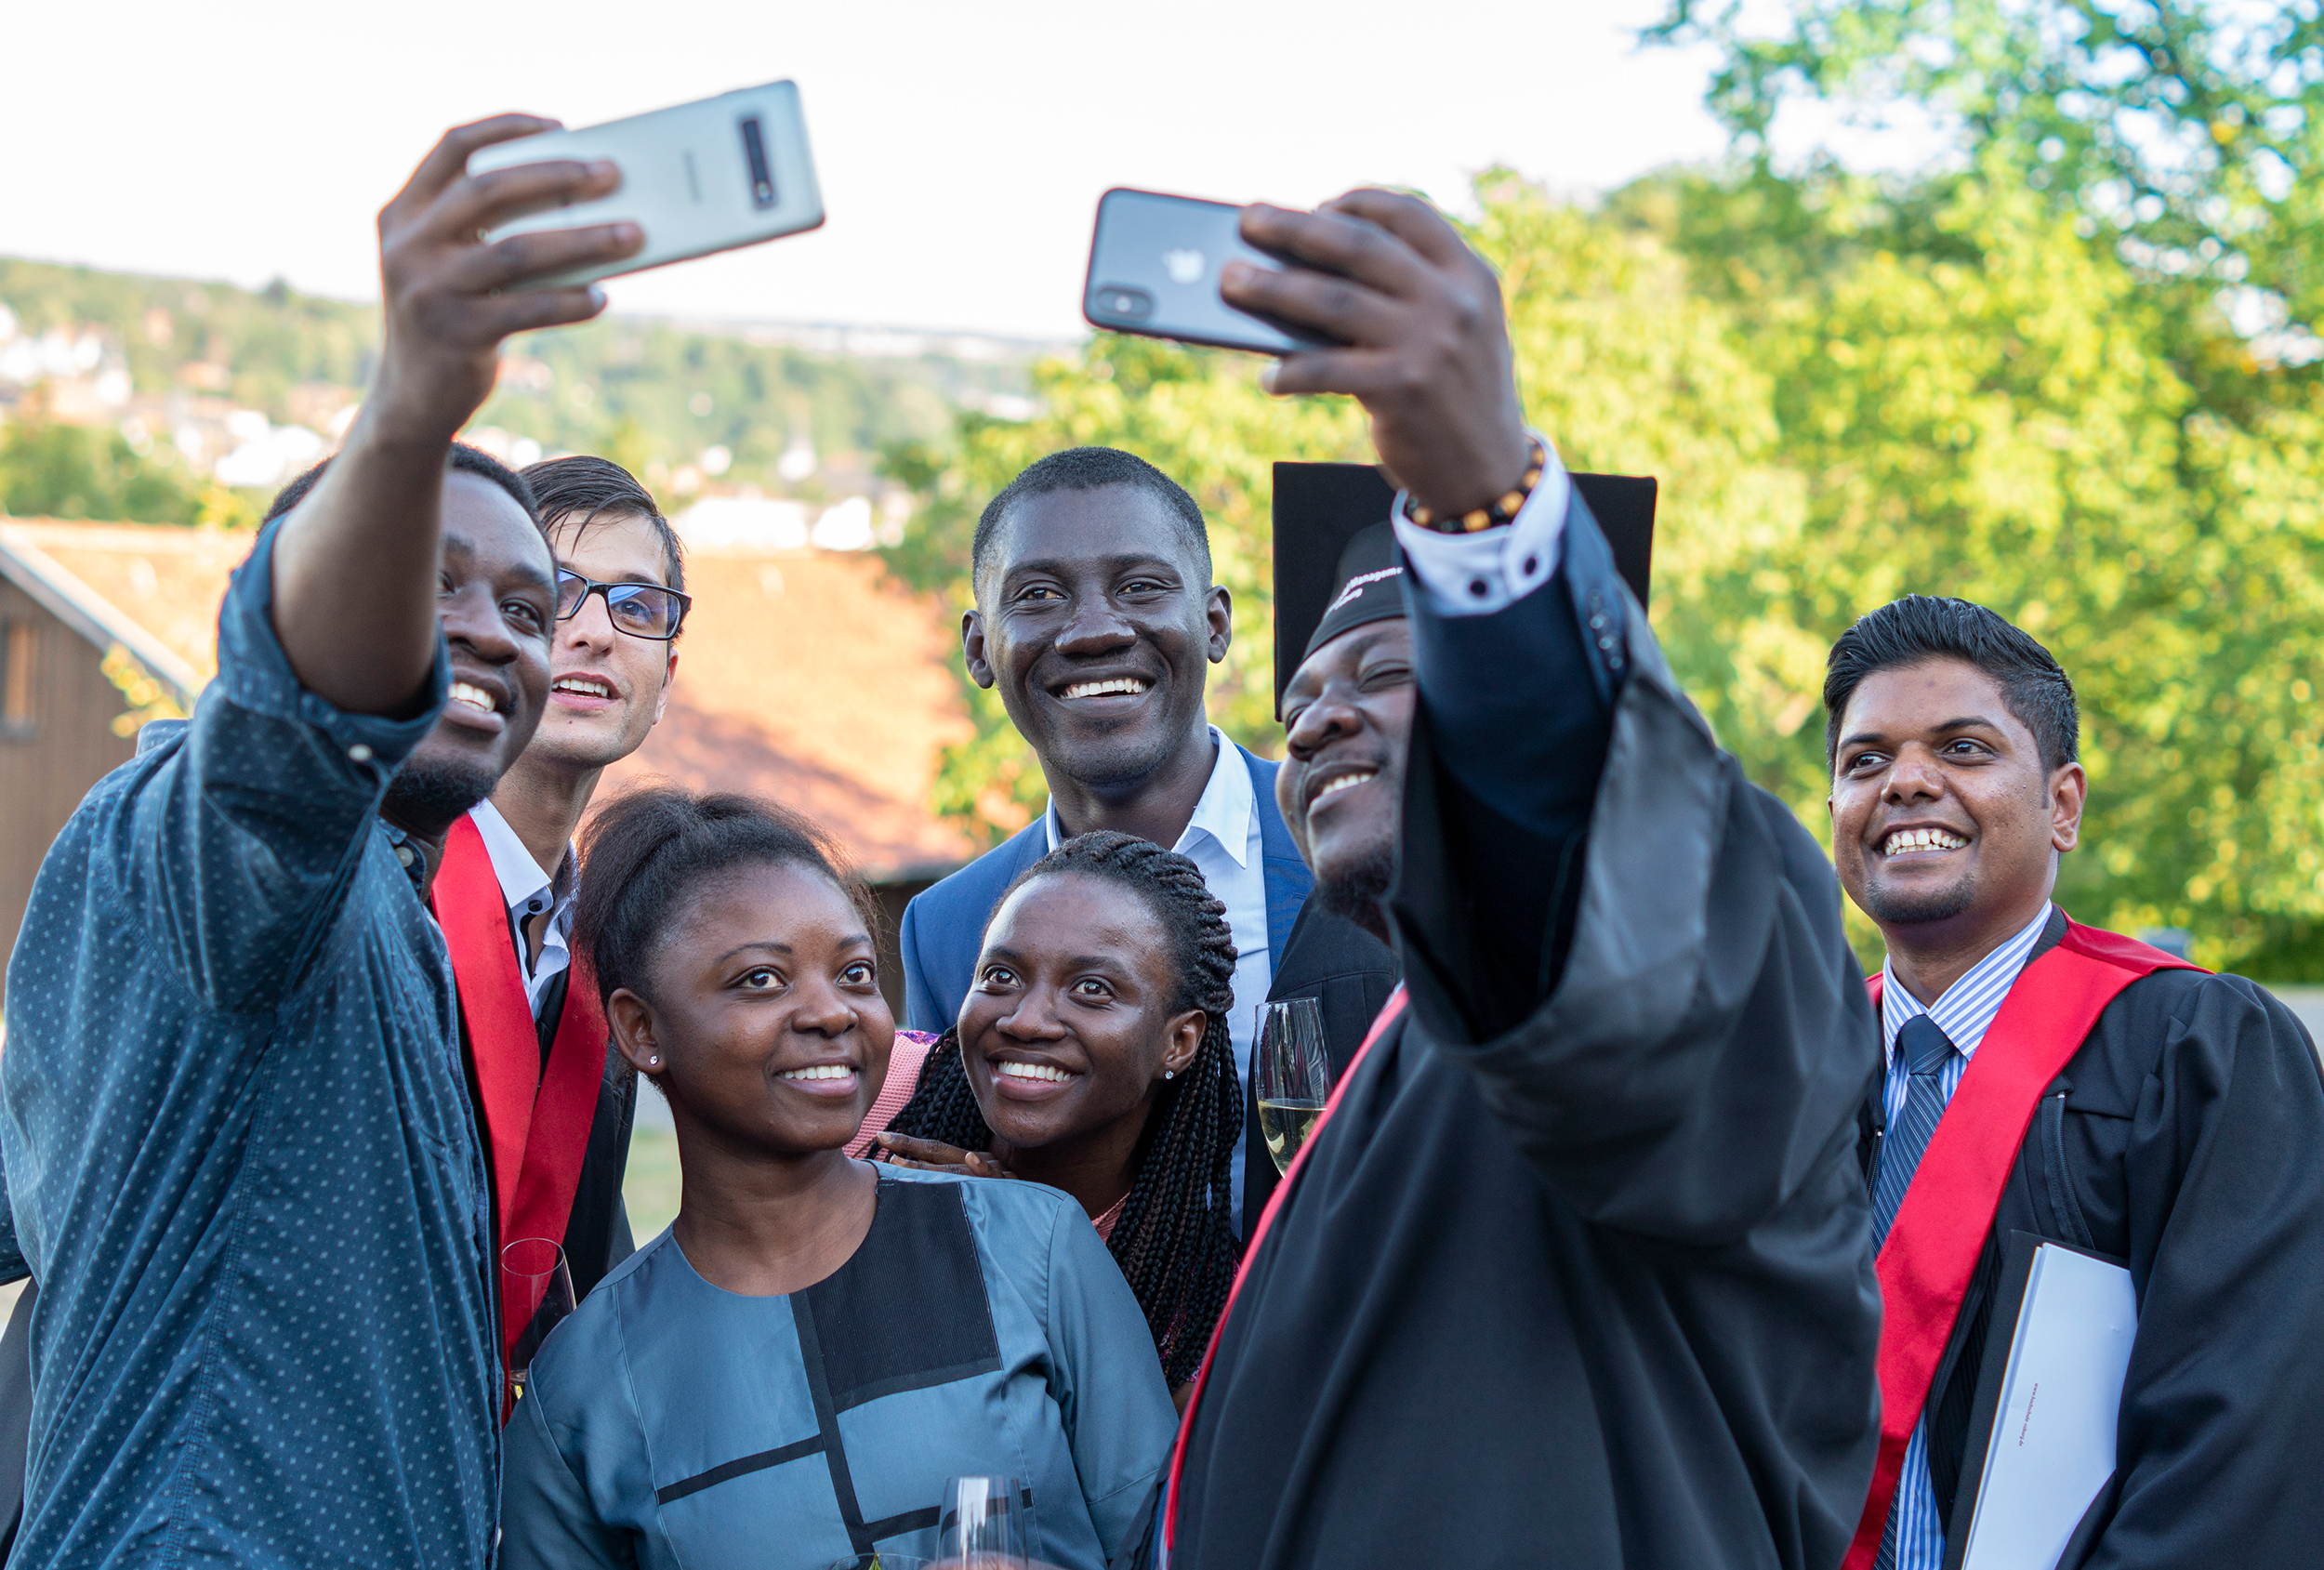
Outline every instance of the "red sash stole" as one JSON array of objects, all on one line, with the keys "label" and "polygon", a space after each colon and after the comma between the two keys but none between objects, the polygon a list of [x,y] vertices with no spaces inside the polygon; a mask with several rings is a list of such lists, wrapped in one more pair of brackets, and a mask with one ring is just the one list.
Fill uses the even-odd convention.
[{"label": "red sash stole", "polygon": [[[446,939],[475,1069],[495,1182],[495,1246],[525,1236],[563,1241],[575,1195],[602,1075],[609,1035],[592,975],[576,953],[545,1075],[523,976],[514,949],[506,899],[479,830],[465,813],[453,824],[433,884],[432,904]],[[513,1321],[503,1302],[502,1327],[504,1359],[525,1326]]]},{"label": "red sash stole", "polygon": [[1240,1264],[1198,1370],[1171,1456],[1166,1492],[1163,1529],[1165,1550],[1173,1547],[1178,1494],[1185,1449],[1216,1350],[1263,1239],[1344,1093],[1372,1047],[1406,1007],[1407,994],[1400,983],[1373,1022],[1367,1036],[1332,1090],[1320,1117],[1296,1154],[1248,1238]]},{"label": "red sash stole", "polygon": [[[2058,944],[2025,967],[1978,1047],[1925,1150],[1877,1260],[1884,1313],[1877,1360],[1883,1416],[1872,1486],[1842,1570],[1870,1570],[1899,1482],[1902,1461],[1993,1221],[2003,1188],[2043,1091],[2083,1045],[2102,1010],[2130,983],[2159,969],[2196,967],[2129,938],[2069,921]],[[1876,1012],[1882,1003],[1882,977],[1867,980]]]}]

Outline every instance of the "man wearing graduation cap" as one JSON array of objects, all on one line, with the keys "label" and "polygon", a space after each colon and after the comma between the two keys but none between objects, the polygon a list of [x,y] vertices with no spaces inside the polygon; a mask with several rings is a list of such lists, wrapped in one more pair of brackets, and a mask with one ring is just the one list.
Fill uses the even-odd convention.
[{"label": "man wearing graduation cap", "polygon": [[1277,797],[1326,900],[1393,934],[1406,977],[1253,1234],[1174,1456],[1156,1532],[1173,1566],[1496,1564],[1802,1567],[1837,1563],[1874,1458],[1878,1316],[1854,1115],[1877,1069],[1876,1038],[1824,856],[1782,804],[1749,784],[1674,684],[1583,491],[1523,421],[1493,273],[1423,202],[1359,191],[1311,214],[1248,208],[1243,234],[1270,253],[1333,271],[1229,270],[1225,297],[1350,346],[1293,354],[1272,373],[1276,392],[1351,392],[1366,403],[1381,459],[1403,486],[1391,528],[1356,539],[1282,700],[1289,744]]}]

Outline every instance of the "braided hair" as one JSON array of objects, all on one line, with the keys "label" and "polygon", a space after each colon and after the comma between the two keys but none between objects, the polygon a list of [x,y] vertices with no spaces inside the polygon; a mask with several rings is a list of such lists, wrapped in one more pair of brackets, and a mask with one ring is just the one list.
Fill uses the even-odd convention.
[{"label": "braided hair", "polygon": [[[1164,930],[1178,984],[1170,1010],[1200,1009],[1207,1017],[1201,1044],[1183,1074],[1158,1086],[1135,1154],[1132,1185],[1107,1245],[1146,1316],[1169,1383],[1174,1388],[1193,1378],[1224,1305],[1240,1250],[1231,1225],[1231,1168],[1242,1135],[1243,1100],[1227,1026],[1236,955],[1223,904],[1211,893],[1191,859],[1134,836],[1104,830],[1069,839],[1018,877],[1009,894],[1045,876],[1072,873],[1115,884],[1141,897]],[[988,1150],[994,1138],[970,1087],[957,1030],[946,1032],[925,1062],[916,1094],[890,1126],[892,1131],[974,1151]]]}]

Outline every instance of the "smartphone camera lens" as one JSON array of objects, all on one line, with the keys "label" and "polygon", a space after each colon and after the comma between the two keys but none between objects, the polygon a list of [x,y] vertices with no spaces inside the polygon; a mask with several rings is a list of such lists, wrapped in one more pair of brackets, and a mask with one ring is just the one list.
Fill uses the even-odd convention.
[{"label": "smartphone camera lens", "polygon": [[753,205],[760,210],[776,205],[777,195],[764,142],[760,119],[754,115],[743,118],[740,124],[740,132],[751,182]]},{"label": "smartphone camera lens", "polygon": [[1131,287],[1108,285],[1100,287],[1095,293],[1095,301],[1100,313],[1114,319],[1131,322],[1145,320],[1153,314],[1155,303],[1152,296],[1144,290]]}]

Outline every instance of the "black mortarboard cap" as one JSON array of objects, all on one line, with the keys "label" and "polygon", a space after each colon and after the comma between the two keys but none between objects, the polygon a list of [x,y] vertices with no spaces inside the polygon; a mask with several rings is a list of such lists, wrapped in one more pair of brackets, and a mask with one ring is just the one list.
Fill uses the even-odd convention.
[{"label": "black mortarboard cap", "polygon": [[[1358,464],[1278,462],[1272,466],[1275,636],[1275,685],[1279,718],[1283,693],[1303,657],[1324,642],[1368,621],[1403,613],[1403,574],[1389,517],[1396,491],[1377,467]],[[1577,473],[1570,475],[1609,543],[1618,571],[1642,605],[1647,601],[1657,482],[1651,478]]]}]

